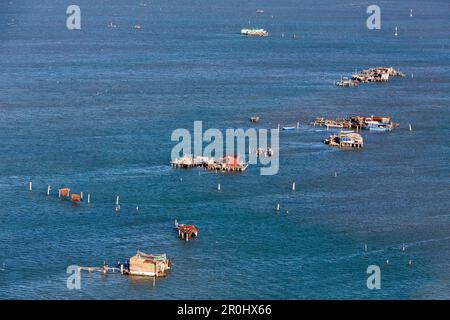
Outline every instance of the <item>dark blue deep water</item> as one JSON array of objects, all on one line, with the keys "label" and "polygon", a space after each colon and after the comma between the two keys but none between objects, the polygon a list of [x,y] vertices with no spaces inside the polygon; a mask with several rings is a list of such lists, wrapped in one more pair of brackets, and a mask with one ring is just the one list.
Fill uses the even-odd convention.
[{"label": "dark blue deep water", "polygon": [[[450,298],[450,41],[450,4],[447,0],[375,1],[382,9],[382,30],[371,31],[366,28],[366,8],[374,1],[305,1],[283,0],[255,1],[184,0],[74,1],[82,10],[82,30],[69,31],[66,27],[66,1],[2,1],[0,7],[0,267],[5,262],[6,270],[0,272],[0,298],[7,299],[185,299],[235,298],[240,299],[381,299]],[[280,172],[273,176],[259,176],[259,166],[252,166],[243,174],[214,173],[197,169],[184,171],[170,168],[171,134],[175,128],[193,129],[193,120],[202,120],[205,128],[248,128],[251,115],[262,117],[257,127],[270,128],[302,122],[300,131],[280,132]],[[351,114],[392,116],[402,126],[388,135],[365,133],[365,149],[358,151],[336,150],[321,143],[328,133],[306,125],[317,116],[345,116]],[[155,280],[116,275],[83,274],[81,291],[66,289],[66,267],[72,264],[98,266],[132,256],[138,249],[148,252],[166,252],[173,260],[173,269],[167,278]],[[394,66],[408,74],[387,84],[372,84],[346,89],[332,85],[341,76],[359,69],[381,65]],[[91,194],[92,205],[75,206],[45,194],[48,183],[55,188],[65,186]],[[181,222],[194,223],[200,227],[200,238],[188,243],[178,240],[172,224],[176,217]],[[382,267],[381,290],[370,291],[366,288],[366,268],[373,263]],[[241,28],[249,25],[270,30],[268,38],[249,38],[238,35]],[[118,216],[114,211],[115,194],[121,196],[122,210]],[[33,192],[27,192],[27,182],[33,180]],[[274,208],[280,202],[283,211],[276,215]],[[290,191],[292,181],[297,181],[297,192]],[[259,7],[266,11],[261,16],[254,13]],[[218,183],[223,187],[221,193],[215,190]],[[119,28],[107,28],[110,21]],[[141,31],[131,28],[141,23]],[[394,38],[395,25],[400,35]]]}]

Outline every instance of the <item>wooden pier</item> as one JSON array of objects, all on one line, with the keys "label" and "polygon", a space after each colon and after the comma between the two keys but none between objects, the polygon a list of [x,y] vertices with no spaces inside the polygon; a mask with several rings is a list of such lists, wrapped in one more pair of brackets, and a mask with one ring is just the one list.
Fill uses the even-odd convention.
[{"label": "wooden pier", "polygon": [[342,118],[330,119],[326,119],[323,117],[318,117],[311,123],[315,126],[318,125],[327,127],[327,129],[334,128],[344,128],[348,129],[352,128],[352,124],[350,120],[351,119]]},{"label": "wooden pier", "polygon": [[352,74],[352,80],[355,80],[361,83],[378,82],[388,82],[390,79],[390,77],[405,77],[405,74],[397,70],[392,67],[374,67],[376,68],[371,68],[363,70],[359,73]]},{"label": "wooden pier", "polygon": [[241,172],[245,171],[248,166],[247,164],[230,165],[228,164],[219,163],[215,163],[207,166],[207,169],[213,171],[233,172]]},{"label": "wooden pier", "polygon": [[400,125],[399,123],[394,123],[390,117],[386,116],[372,116],[352,116],[347,118],[327,119],[323,117],[318,117],[311,122],[312,125],[326,126],[327,130],[332,129],[350,129],[354,130],[358,132],[363,129],[373,131],[390,131]]},{"label": "wooden pier", "polygon": [[118,263],[118,267],[110,267],[105,264],[100,267],[79,267],[79,271],[98,272],[102,274],[119,273],[123,275],[129,275],[157,277],[162,277],[167,275],[167,271],[171,270],[171,261],[167,258],[166,254],[147,254],[138,250],[136,255],[130,258],[129,262],[125,263],[126,264]]},{"label": "wooden pier", "polygon": [[354,148],[356,149],[363,148],[364,144],[363,139],[361,135],[352,131],[353,132],[342,132],[338,134],[334,134],[324,141],[324,143],[329,145],[332,146],[336,146],[342,148]]},{"label": "wooden pier", "polygon": [[214,159],[206,157],[199,157],[185,156],[170,162],[173,168],[189,168],[202,167],[212,171],[237,172],[241,172],[245,171],[248,166],[248,164],[240,161],[238,156],[226,156],[219,160]]}]

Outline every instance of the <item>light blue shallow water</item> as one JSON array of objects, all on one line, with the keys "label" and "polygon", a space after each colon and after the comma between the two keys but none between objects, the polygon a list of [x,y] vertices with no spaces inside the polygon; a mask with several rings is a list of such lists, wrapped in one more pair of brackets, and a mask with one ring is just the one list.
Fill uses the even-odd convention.
[{"label": "light blue shallow water", "polygon": [[[240,299],[355,298],[450,298],[450,230],[449,57],[450,6],[447,1],[377,1],[382,10],[382,31],[369,31],[365,26],[367,1],[246,1],[96,1],[78,0],[82,13],[82,31],[68,31],[65,27],[65,4],[48,0],[32,3],[17,0],[0,4],[0,265],[5,261],[6,271],[0,271],[0,298],[67,299],[79,298],[184,299],[235,298]],[[280,173],[274,176],[259,176],[259,167],[252,166],[244,174],[217,174],[200,170],[179,171],[170,168],[171,132],[178,127],[192,130],[194,120],[202,120],[205,128],[249,127],[248,116],[259,114],[262,128],[303,123],[300,131],[280,133]],[[402,126],[390,134],[365,134],[366,148],[357,152],[331,149],[321,143],[328,133],[305,125],[319,114],[332,117],[352,114],[391,115]],[[152,280],[93,274],[83,275],[81,291],[66,289],[67,265],[99,265],[133,255],[137,249],[149,252],[166,252],[173,260],[173,269],[167,278]],[[350,89],[336,88],[331,84],[343,74],[375,65],[392,65],[408,73],[407,78]],[[45,195],[47,184],[70,187],[91,194],[92,205],[75,206]],[[189,243],[180,242],[172,228],[174,219],[200,226],[200,237]],[[366,268],[373,263],[382,267],[382,290],[371,291],[366,288]],[[269,38],[245,38],[237,33],[248,24],[269,29]],[[115,194],[120,194],[123,209],[119,216],[114,213]],[[27,180],[33,179],[34,192],[26,191]],[[276,215],[273,208],[280,202],[284,212]],[[290,192],[291,181],[297,182],[297,193]],[[264,15],[255,15],[257,7],[265,9]],[[399,26],[399,37],[393,37],[394,26]],[[136,32],[131,26],[142,23],[142,29]],[[120,28],[106,28],[111,20]],[[214,191],[219,182],[223,191]]]}]

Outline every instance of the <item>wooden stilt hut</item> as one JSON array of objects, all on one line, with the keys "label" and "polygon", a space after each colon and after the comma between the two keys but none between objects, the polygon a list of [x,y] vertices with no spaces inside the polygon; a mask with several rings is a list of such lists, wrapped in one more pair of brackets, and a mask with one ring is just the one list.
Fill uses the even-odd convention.
[{"label": "wooden stilt hut", "polygon": [[167,258],[166,254],[147,254],[138,250],[136,255],[130,258],[129,265],[129,270],[126,271],[129,275],[152,276],[160,277],[161,276],[165,276],[167,271],[170,270],[171,264],[170,260]]}]

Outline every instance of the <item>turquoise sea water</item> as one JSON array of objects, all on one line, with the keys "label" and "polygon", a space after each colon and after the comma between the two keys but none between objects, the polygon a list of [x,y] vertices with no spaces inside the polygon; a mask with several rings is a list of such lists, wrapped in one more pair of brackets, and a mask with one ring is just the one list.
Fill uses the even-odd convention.
[{"label": "turquoise sea water", "polygon": [[[48,0],[34,2],[14,0],[0,3],[0,266],[5,262],[5,271],[0,271],[0,298],[5,299],[110,299],[246,299],[373,299],[450,298],[450,188],[450,106],[450,4],[445,0],[419,1],[377,1],[382,11],[382,30],[370,31],[366,27],[368,1],[296,1],[292,0],[246,1],[95,1],[76,0],[82,11],[82,30],[68,31],[65,25],[67,4]],[[193,129],[193,121],[202,119],[204,128],[248,128],[250,115],[261,116],[260,129],[301,122],[301,130],[280,133],[280,172],[275,176],[259,176],[259,166],[251,166],[244,174],[218,174],[196,169],[187,171],[170,169],[171,133],[176,128]],[[315,116],[345,116],[349,114],[390,115],[402,126],[390,134],[365,134],[365,149],[358,151],[335,150],[321,144],[328,132],[306,125]],[[95,266],[132,256],[138,249],[148,252],[166,252],[173,261],[173,269],[167,278],[157,280],[109,275],[83,274],[81,291],[66,289],[66,267],[73,264]],[[333,81],[358,69],[379,65],[393,66],[407,73],[406,78],[346,89],[334,87]],[[49,183],[55,188],[65,186],[91,194],[92,205],[75,206],[45,194]],[[177,239],[173,226],[174,219],[199,226],[201,236],[188,244]],[[377,263],[382,269],[382,290],[371,291],[366,288],[367,266]],[[240,28],[250,26],[266,28],[271,34],[266,38],[240,37]],[[115,194],[121,196],[122,210],[118,216],[114,211]],[[27,183],[32,178],[34,191],[27,192]],[[281,203],[281,214],[275,214],[276,203]],[[297,192],[290,191],[292,181],[296,181]],[[254,12],[259,8],[266,10],[261,16]],[[119,28],[106,28],[111,21]],[[131,28],[141,23],[141,31]],[[400,36],[393,36],[396,25]],[[215,191],[219,182],[223,191]]]}]

